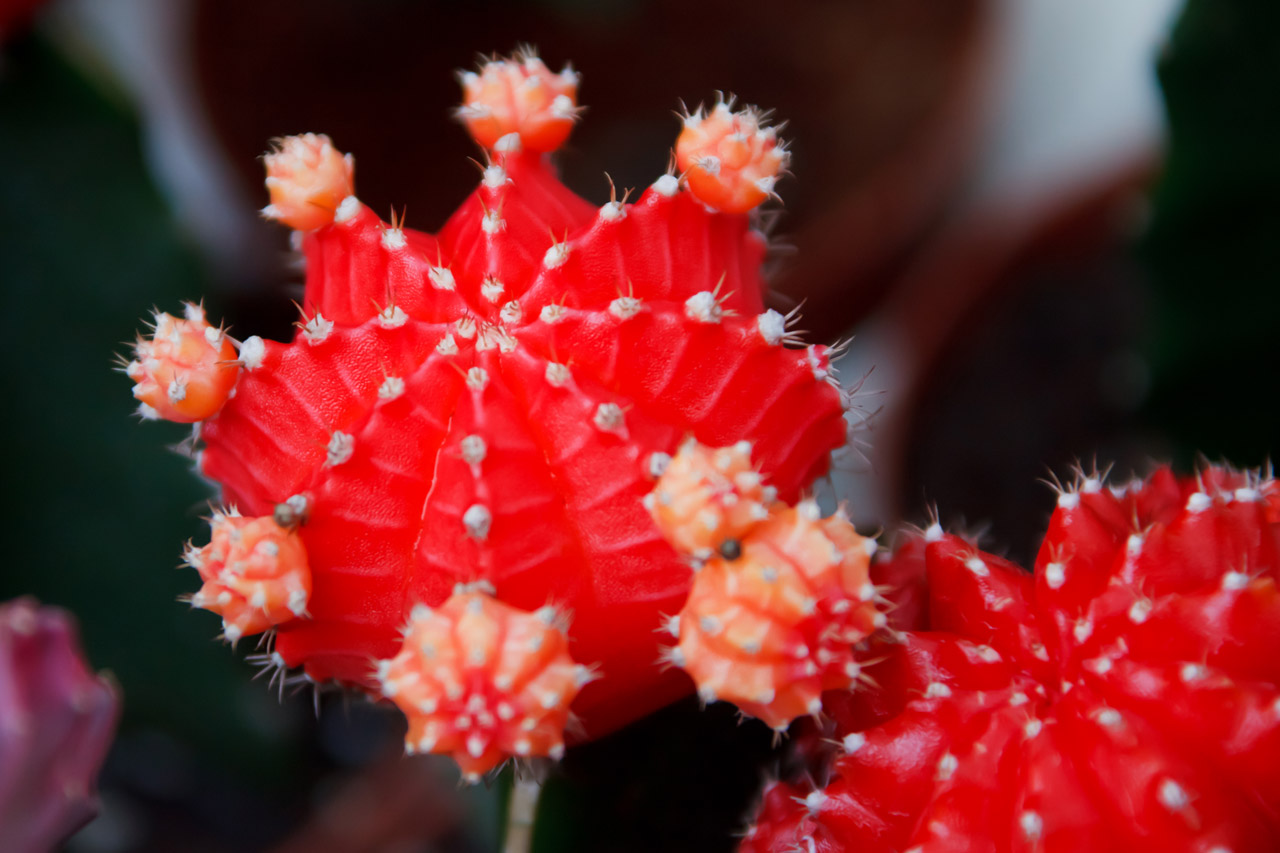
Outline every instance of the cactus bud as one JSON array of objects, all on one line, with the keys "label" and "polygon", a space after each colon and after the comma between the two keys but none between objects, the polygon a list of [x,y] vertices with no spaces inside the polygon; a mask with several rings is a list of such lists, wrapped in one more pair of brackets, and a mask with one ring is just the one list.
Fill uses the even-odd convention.
[{"label": "cactus bud", "polygon": [[753,107],[733,112],[731,103],[721,101],[708,113],[701,108],[684,119],[684,127],[676,143],[677,166],[683,172],[689,188],[699,200],[720,211],[728,213],[744,213],[756,207],[773,195],[774,183],[790,162],[786,146],[778,141],[775,128],[764,126],[766,116]]},{"label": "cactus bud", "polygon": [[576,105],[578,74],[567,66],[558,74],[551,72],[537,55],[521,51],[510,59],[495,59],[484,63],[479,72],[461,72],[459,76],[464,90],[464,101],[457,114],[477,143],[490,150],[507,153],[522,149],[537,152],[550,152],[561,146],[571,132],[579,111]]},{"label": "cactus bud", "polygon": [[875,610],[873,589],[868,582],[868,549],[849,523],[838,517],[819,521],[808,503],[796,508],[775,509],[769,518],[741,539],[741,556],[735,560],[713,558],[696,574],[688,601],[678,617],[680,662],[698,685],[701,696],[731,701],[745,712],[780,730],[797,717],[820,711],[822,691],[856,685],[860,672],[850,647],[873,632],[882,618]]},{"label": "cactus bud", "polygon": [[532,613],[499,602],[484,584],[460,588],[438,608],[414,607],[405,630],[403,646],[396,657],[379,662],[377,676],[383,695],[392,700],[408,717],[407,752],[451,753],[471,782],[509,757],[543,756],[560,757],[570,705],[581,687],[594,677],[588,668],[574,664],[557,610],[548,606]]},{"label": "cactus bud", "polygon": [[750,455],[751,444],[744,441],[730,447],[708,448],[691,438],[685,441],[666,467],[646,505],[659,528],[677,550],[705,560],[726,542],[732,542],[768,516],[773,490],[763,485],[763,478],[752,466]]},{"label": "cactus bud", "polygon": [[270,194],[271,203],[262,211],[263,215],[301,231],[310,231],[331,224],[339,205],[353,193],[353,158],[336,150],[327,135],[308,133],[274,140],[275,149],[263,157],[268,172],[265,182]]},{"label": "cactus bud", "polygon": [[185,559],[200,575],[205,584],[191,599],[192,606],[209,610],[223,616],[225,637],[231,642],[305,615],[311,588],[311,577],[304,546],[296,530],[283,528],[271,517],[243,517],[233,510],[215,514],[211,520],[211,542],[202,548],[189,548]]},{"label": "cactus bud", "polygon": [[238,377],[235,348],[225,333],[207,322],[203,309],[198,305],[188,302],[184,320],[165,313],[156,314],[153,336],[149,339],[139,337],[135,346],[134,359],[125,366],[125,373],[136,383],[132,393],[141,403],[144,417],[188,423],[204,420],[216,414],[230,397]]},{"label": "cactus bud", "polygon": [[820,711],[822,691],[856,684],[861,672],[850,647],[882,625],[885,617],[875,611],[875,593],[868,572],[873,543],[860,537],[842,514],[821,520],[815,502],[806,499],[793,508],[776,502],[750,465],[750,448],[743,442],[728,448],[707,448],[690,438],[671,461],[645,502],[662,532],[677,550],[703,560],[684,608],[669,626],[680,644],[667,657],[691,674],[704,700],[725,699],[776,728],[784,728],[793,718]]}]

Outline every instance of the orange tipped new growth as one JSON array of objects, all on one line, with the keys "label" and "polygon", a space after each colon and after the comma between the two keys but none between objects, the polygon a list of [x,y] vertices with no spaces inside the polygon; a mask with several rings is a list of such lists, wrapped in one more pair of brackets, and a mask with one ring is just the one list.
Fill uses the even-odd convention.
[{"label": "orange tipped new growth", "polygon": [[550,152],[561,146],[571,132],[579,111],[576,102],[579,75],[567,66],[558,74],[551,72],[537,56],[527,52],[519,52],[510,59],[495,59],[484,63],[479,72],[460,72],[459,77],[464,91],[463,104],[456,113],[477,143],[488,149],[505,153],[523,149],[536,152]]},{"label": "orange tipped new growth", "polygon": [[297,230],[311,231],[332,223],[338,206],[354,192],[353,181],[354,159],[336,150],[326,135],[309,133],[275,140],[275,150],[263,156],[267,174],[266,182],[271,202],[262,212],[265,217],[276,220]]},{"label": "orange tipped new growth", "polygon": [[156,314],[154,334],[150,339],[139,337],[135,345],[134,358],[125,366],[125,372],[135,383],[133,394],[140,402],[140,413],[147,419],[159,418],[182,423],[190,423],[207,419],[218,412],[230,396],[238,377],[236,349],[223,331],[210,325],[199,305],[187,303],[184,320],[165,313]]},{"label": "orange tipped new growth", "polygon": [[645,504],[661,530],[677,550],[699,559],[707,559],[722,542],[735,539],[768,516],[768,507],[775,499],[775,490],[763,484],[763,477],[751,466],[751,443],[743,440],[731,447],[710,449],[689,438],[666,468],[656,489],[645,498]]},{"label": "orange tipped new growth", "polygon": [[764,116],[753,107],[734,112],[728,103],[720,102],[707,114],[701,107],[686,118],[676,145],[676,160],[690,190],[702,201],[717,210],[728,213],[744,213],[759,205],[772,195],[776,180],[787,167],[789,156],[784,145],[778,141],[775,129],[764,125]]},{"label": "orange tipped new growth", "polygon": [[187,563],[198,571],[205,585],[191,597],[191,605],[220,614],[223,618],[225,638],[232,642],[304,615],[311,590],[311,577],[305,549],[297,531],[281,527],[272,517],[242,517],[234,510],[216,513],[211,520],[211,542],[202,548],[189,548],[185,556]]},{"label": "orange tipped new growth", "polygon": [[411,611],[400,652],[393,658],[379,662],[376,676],[384,695],[398,705],[409,720],[406,751],[452,754],[466,777],[472,781],[511,757],[546,756],[557,758],[562,754],[569,707],[581,687],[591,679],[590,669],[575,664],[569,653],[562,615],[549,606],[530,613],[496,600],[485,583],[457,589],[451,597],[434,609],[419,604]]},{"label": "orange tipped new growth", "polygon": [[[689,673],[705,701],[727,700],[779,730],[796,717],[820,712],[822,691],[855,685],[861,673],[852,648],[882,624],[884,617],[875,610],[875,590],[867,578],[871,547],[840,514],[821,520],[815,503],[805,500],[795,508],[773,503],[765,515],[735,529],[735,538],[709,543],[717,554],[699,568],[685,606],[668,628],[679,639],[669,658]],[[656,485],[654,494],[687,495],[684,516],[654,515],[660,529],[680,551],[687,535],[686,519],[698,519],[704,511],[708,522],[723,513],[723,497],[690,477],[703,459],[722,460],[727,448],[712,450],[687,442]],[[692,498],[703,495],[701,506]]]}]

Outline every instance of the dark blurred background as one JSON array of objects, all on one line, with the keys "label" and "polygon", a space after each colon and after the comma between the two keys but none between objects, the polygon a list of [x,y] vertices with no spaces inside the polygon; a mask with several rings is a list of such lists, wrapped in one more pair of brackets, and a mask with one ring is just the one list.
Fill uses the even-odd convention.
[{"label": "dark blurred background", "polygon": [[[789,121],[794,177],[783,182],[773,280],[778,308],[804,302],[805,326],[817,342],[857,334],[841,371],[852,381],[874,366],[859,403],[878,412],[864,452],[843,455],[825,490],[847,500],[868,530],[921,520],[932,502],[946,519],[990,527],[987,547],[1030,558],[1053,497],[1034,480],[1078,463],[1141,473],[1163,458],[1189,468],[1199,452],[1252,467],[1264,463],[1280,435],[1273,336],[1280,292],[1280,7],[1272,0],[835,0],[778,4],[625,0],[443,3],[402,0],[0,0],[0,267],[7,496],[0,601],[27,592],[76,612],[92,664],[112,670],[125,692],[124,721],[103,775],[104,814],[69,843],[70,851],[495,851],[508,782],[460,791],[446,761],[399,758],[400,721],[361,700],[251,680],[254,668],[214,640],[216,618],[175,604],[195,579],[173,567],[212,495],[181,456],[163,450],[186,435],[172,424],[136,424],[127,381],[109,368],[147,310],[201,297],[240,334],[288,335],[299,274],[289,263],[286,232],[256,219],[264,200],[257,157],[275,135],[320,130],[356,156],[359,195],[379,212],[407,206],[409,226],[432,231],[475,184],[471,143],[448,116],[459,95],[452,73],[484,53],[532,42],[554,68],[570,59],[582,73],[586,118],[558,158],[567,185],[597,203],[607,199],[606,169],[620,187],[644,187],[665,169],[678,107],[730,90]],[[570,755],[546,790],[537,851],[728,851],[762,777],[783,765],[764,728],[688,701]]]}]

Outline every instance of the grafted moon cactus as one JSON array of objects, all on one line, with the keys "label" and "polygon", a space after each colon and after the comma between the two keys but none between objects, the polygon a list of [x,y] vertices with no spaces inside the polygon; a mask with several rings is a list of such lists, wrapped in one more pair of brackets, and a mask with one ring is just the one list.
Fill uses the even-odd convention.
[{"label": "grafted moon cactus", "polygon": [[305,603],[271,611],[277,659],[319,680],[380,691],[371,663],[401,653],[401,633],[416,605],[438,608],[460,584],[489,583],[494,604],[532,613],[551,603],[573,613],[567,652],[599,675],[572,704],[590,733],[605,732],[688,691],[688,680],[658,667],[660,614],[676,611],[689,591],[690,569],[660,535],[641,502],[671,454],[688,435],[713,445],[752,441],[755,463],[783,499],[790,499],[827,468],[830,452],[845,441],[844,403],[823,346],[797,347],[783,315],[764,308],[760,269],[767,243],[743,204],[714,212],[704,186],[663,174],[633,203],[588,204],[559,183],[546,153],[562,142],[577,115],[575,73],[552,74],[534,56],[522,55],[462,76],[466,100],[459,116],[487,152],[479,187],[435,235],[383,221],[352,193],[350,161],[320,135],[285,139],[267,162],[272,203],[263,213],[299,230],[307,281],[298,333],[292,342],[242,340],[234,396],[198,425],[199,467],[246,518],[272,517],[297,532],[307,556],[311,587]]},{"label": "grafted moon cactus", "polygon": [[0,849],[17,853],[46,853],[98,813],[96,778],[111,742],[119,711],[118,694],[112,682],[92,672],[83,659],[73,621],[66,612],[54,607],[41,607],[33,599],[25,598],[0,605]]},{"label": "grafted moon cactus", "polygon": [[844,749],[825,788],[773,785],[740,850],[752,853],[792,851],[1123,851],[1147,848],[1243,853],[1273,850],[1280,844],[1280,615],[1280,490],[1272,478],[1213,467],[1180,482],[1165,468],[1144,481],[1108,488],[1099,477],[1084,477],[1062,492],[1032,574],[934,526],[904,550],[884,573],[900,577],[926,575],[926,603],[916,629],[869,671],[880,687],[869,702],[828,702]]}]

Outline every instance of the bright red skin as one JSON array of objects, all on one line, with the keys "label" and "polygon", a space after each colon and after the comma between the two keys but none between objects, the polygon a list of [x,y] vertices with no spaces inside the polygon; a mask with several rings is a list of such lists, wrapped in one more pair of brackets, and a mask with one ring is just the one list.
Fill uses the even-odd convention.
[{"label": "bright red skin", "polygon": [[[927,611],[903,644],[872,653],[890,658],[869,670],[881,689],[827,703],[841,735],[861,730],[866,743],[836,761],[820,809],[784,803],[813,789],[777,784],[769,791],[755,829],[739,848],[746,853],[795,850],[844,851],[1122,851],[1134,849],[1264,851],[1280,847],[1280,599],[1277,593],[1280,488],[1215,468],[1200,477],[1213,503],[1199,511],[1187,510],[1188,499],[1201,487],[1195,479],[1179,482],[1165,469],[1119,498],[1104,488],[1059,503],[1032,575],[949,534],[912,544],[892,573],[907,578],[927,576]],[[1248,484],[1258,499],[1224,501],[1224,496]],[[1184,807],[1168,795],[1167,778],[1190,797]],[[964,565],[976,553],[989,571],[984,577]],[[948,779],[938,763],[948,753],[957,759]],[[1038,838],[1026,830],[1027,811],[1040,820]],[[1145,618],[1129,616],[1138,600],[1151,604]],[[1060,585],[1047,566],[1056,560],[1066,567]],[[1131,555],[1126,546],[1136,529],[1144,539]],[[1250,581],[1223,576],[1246,566]],[[1075,635],[1079,618],[1087,618],[1092,630]],[[951,695],[926,690],[937,682],[948,686]]]},{"label": "bright red skin", "polygon": [[[684,675],[658,671],[660,614],[679,611],[691,574],[656,530],[640,499],[653,487],[646,466],[653,451],[672,452],[687,433],[714,447],[753,439],[753,458],[784,498],[792,498],[828,465],[828,453],[846,438],[838,389],[814,376],[807,351],[767,345],[755,326],[764,288],[758,271],[766,247],[746,216],[710,213],[685,191],[667,198],[650,189],[619,220],[609,221],[558,182],[543,157],[527,154],[506,158],[507,182],[496,188],[482,184],[436,236],[405,230],[407,248],[391,253],[380,242],[385,225],[369,210],[306,235],[306,316],[318,311],[337,326],[323,342],[268,343],[262,366],[243,373],[235,396],[218,416],[202,426],[202,469],[245,514],[266,514],[291,494],[307,492],[314,507],[302,532],[313,571],[310,617],[279,626],[275,649],[314,678],[370,687],[371,660],[393,656],[407,612],[417,601],[438,605],[460,581],[489,580],[502,600],[529,611],[551,601],[573,612],[571,653],[578,662],[600,665],[601,678],[584,689],[574,707],[592,734],[604,733],[690,690]],[[455,336],[460,352],[442,356],[434,348],[461,315],[494,324],[507,301],[519,300],[523,319],[506,326],[519,345],[511,354]],[[686,318],[683,300],[718,286],[726,316],[716,325]],[[340,466],[325,467],[326,446],[334,429],[355,435],[354,455]],[[492,528],[484,542],[467,535],[461,516],[475,502],[492,510]],[[603,432],[591,420],[597,404],[611,402],[625,409],[625,433]],[[468,434],[482,435],[489,450],[477,473],[461,456],[458,443]],[[631,288],[646,310],[625,321],[607,312],[608,303]],[[410,316],[400,328],[381,329],[376,314],[391,301]],[[549,360],[570,365],[574,382],[555,388],[543,376]],[[452,268],[456,291],[436,290],[426,274],[436,264]],[[404,396],[379,402],[377,390],[387,375],[405,378]],[[473,366],[485,367],[490,382],[482,392],[467,388],[462,375]],[[563,265],[543,268],[553,236],[571,249]],[[495,304],[480,295],[485,276],[501,279],[506,290]],[[505,227],[491,235],[480,227],[484,211],[500,210]],[[567,308],[555,326],[540,320],[540,308],[556,302]]]}]

